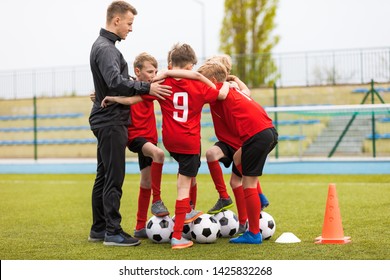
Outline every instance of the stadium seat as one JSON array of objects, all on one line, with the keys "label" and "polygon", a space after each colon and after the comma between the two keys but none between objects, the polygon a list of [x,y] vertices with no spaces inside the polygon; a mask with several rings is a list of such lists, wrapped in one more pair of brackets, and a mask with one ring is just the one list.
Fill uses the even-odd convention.
[{"label": "stadium seat", "polygon": [[[37,131],[39,132],[46,131],[46,132],[51,131],[62,131],[81,130],[90,130],[90,126],[44,126],[42,127],[37,127]],[[0,128],[0,132],[27,132],[34,131],[34,127],[9,127],[5,128]]]},{"label": "stadium seat", "polygon": [[[390,133],[384,133],[382,134],[375,134],[375,139],[390,139]],[[368,134],[366,138],[371,140],[374,139],[373,134]]]},{"label": "stadium seat", "polygon": [[[81,139],[41,139],[37,140],[37,144],[40,145],[55,145],[74,144],[91,144],[96,143],[96,139],[94,138],[83,138]],[[0,140],[0,146],[24,145],[32,145],[34,144],[34,140]]]},{"label": "stadium seat", "polygon": [[[64,113],[62,114],[37,114],[37,118],[40,119],[48,119],[67,118],[78,118],[83,116],[83,113]],[[0,116],[0,120],[6,121],[17,120],[33,119],[35,117],[32,115],[8,115],[3,116]]]},{"label": "stadium seat", "polygon": [[274,124],[281,125],[306,125],[317,124],[321,122],[320,120],[316,119],[311,119],[307,120],[287,120],[275,121]]},{"label": "stadium seat", "polygon": [[[303,135],[279,135],[278,140],[279,141],[294,141],[303,140],[307,137]],[[215,142],[219,140],[215,137],[217,136],[213,136],[209,138],[210,143],[211,142]]]}]

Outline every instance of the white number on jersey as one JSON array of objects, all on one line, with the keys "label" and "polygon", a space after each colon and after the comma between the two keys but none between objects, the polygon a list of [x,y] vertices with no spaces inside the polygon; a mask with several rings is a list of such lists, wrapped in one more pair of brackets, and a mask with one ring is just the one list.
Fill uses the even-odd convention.
[{"label": "white number on jersey", "polygon": [[[173,119],[179,122],[186,122],[188,119],[188,93],[186,92],[175,92],[173,98],[173,103],[174,107],[177,111],[173,111]],[[179,103],[181,104],[183,105],[179,105]]]}]

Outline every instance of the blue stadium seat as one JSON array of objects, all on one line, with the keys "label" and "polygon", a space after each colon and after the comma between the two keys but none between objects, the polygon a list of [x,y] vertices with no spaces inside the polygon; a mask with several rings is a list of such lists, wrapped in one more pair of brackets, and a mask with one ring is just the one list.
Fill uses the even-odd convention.
[{"label": "blue stadium seat", "polygon": [[213,125],[214,127],[213,122],[202,122],[201,125],[201,127],[213,127]]},{"label": "blue stadium seat", "polygon": [[352,89],[352,93],[365,93],[369,91],[369,89],[362,88],[358,88],[353,90]]},{"label": "blue stadium seat", "polygon": [[[37,114],[37,118],[40,119],[48,119],[67,118],[78,118],[83,116],[83,113],[63,113],[61,114]],[[6,115],[4,116],[0,116],[0,120],[8,121],[13,120],[19,120],[32,119],[35,117],[32,115]]]},{"label": "blue stadium seat", "polygon": [[[37,131],[39,132],[46,131],[62,131],[81,130],[90,130],[90,126],[43,126],[41,127],[37,127]],[[34,131],[34,128],[32,127],[8,127],[6,128],[0,128],[0,132],[27,132]]]},{"label": "blue stadium seat", "polygon": [[[294,141],[303,140],[307,137],[303,135],[279,135],[278,140],[279,141]],[[217,136],[213,136],[209,138],[210,143],[211,142],[216,142],[219,140],[215,137]]]},{"label": "blue stadium seat", "polygon": [[[383,134],[375,134],[375,139],[390,139],[390,133],[385,133]],[[372,134],[368,134],[366,138],[372,140],[374,138]]]},{"label": "blue stadium seat", "polygon": [[303,140],[307,137],[303,135],[281,135],[278,137],[278,141],[294,141]]},{"label": "blue stadium seat", "polygon": [[276,125],[307,125],[316,124],[320,123],[320,120],[316,119],[311,119],[307,120],[283,120],[275,122],[273,123]]},{"label": "blue stadium seat", "polygon": [[[39,139],[37,142],[38,145],[50,145],[75,144],[91,144],[96,143],[96,139],[94,138],[84,138],[80,139]],[[34,144],[34,140],[0,140],[0,146],[24,145],[32,145]]]},{"label": "blue stadium seat", "polygon": [[385,117],[378,120],[380,122],[390,122],[390,117]]}]

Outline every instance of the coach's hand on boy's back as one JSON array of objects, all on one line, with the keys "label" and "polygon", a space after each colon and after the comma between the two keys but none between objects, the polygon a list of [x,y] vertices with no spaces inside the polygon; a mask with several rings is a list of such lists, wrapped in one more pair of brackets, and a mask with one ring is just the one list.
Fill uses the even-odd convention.
[{"label": "coach's hand on boy's back", "polygon": [[163,98],[169,96],[172,94],[171,87],[172,86],[165,85],[161,85],[161,83],[165,80],[158,80],[160,81],[153,82],[150,84],[150,88],[149,95],[151,95],[163,100],[165,100],[165,98]]}]

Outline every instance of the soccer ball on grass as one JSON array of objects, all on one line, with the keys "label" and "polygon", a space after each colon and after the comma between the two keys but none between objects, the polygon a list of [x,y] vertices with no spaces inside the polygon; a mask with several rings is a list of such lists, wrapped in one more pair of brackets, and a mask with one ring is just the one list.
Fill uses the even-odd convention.
[{"label": "soccer ball on grass", "polygon": [[149,239],[156,243],[159,243],[170,242],[171,236],[172,238],[173,228],[174,224],[172,220],[169,216],[160,217],[152,216],[148,221],[146,227],[146,233]]},{"label": "soccer ball on grass", "polygon": [[260,221],[259,219],[260,227],[260,232],[262,235],[263,240],[266,240],[271,238],[275,232],[276,228],[276,224],[275,221],[271,215],[266,212],[262,211],[261,210],[260,217]]},{"label": "soccer ball on grass", "polygon": [[214,215],[214,217],[219,223],[221,227],[220,233],[222,238],[223,237],[231,237],[235,235],[238,231],[239,227],[239,223],[237,215],[232,211],[230,210],[225,210]]},{"label": "soccer ball on grass", "polygon": [[220,235],[220,225],[212,215],[208,214],[203,214],[193,221],[192,226],[191,237],[198,243],[211,243],[215,242]]}]

